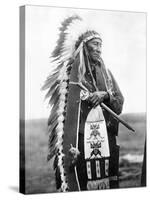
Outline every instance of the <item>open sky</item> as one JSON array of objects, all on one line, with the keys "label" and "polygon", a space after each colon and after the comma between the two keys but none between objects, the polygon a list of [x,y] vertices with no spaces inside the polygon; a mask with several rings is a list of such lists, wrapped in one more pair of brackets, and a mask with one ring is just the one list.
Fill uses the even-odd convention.
[{"label": "open sky", "polygon": [[25,78],[26,82],[25,87],[25,98],[26,118],[28,119],[48,117],[50,108],[48,106],[48,102],[44,100],[45,92],[40,90],[46,78],[51,71],[50,58],[49,58],[58,38],[58,28],[60,27],[60,23],[68,16],[75,14],[80,15],[88,25],[92,25],[101,34],[103,42],[102,51],[102,57],[105,63],[106,67],[110,69],[115,77],[124,96],[125,100],[123,111],[123,113],[134,112],[146,112],[146,13],[113,11],[76,9],[71,9],[41,6],[26,6],[26,37],[25,44],[26,48],[25,61],[25,69],[26,67]]}]

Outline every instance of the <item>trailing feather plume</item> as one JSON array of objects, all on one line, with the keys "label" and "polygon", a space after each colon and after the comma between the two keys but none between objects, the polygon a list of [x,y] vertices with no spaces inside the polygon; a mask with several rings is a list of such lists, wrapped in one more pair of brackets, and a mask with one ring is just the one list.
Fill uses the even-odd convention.
[{"label": "trailing feather plume", "polygon": [[63,151],[63,144],[64,126],[66,111],[67,95],[68,93],[69,77],[72,65],[77,54],[76,49],[79,53],[80,50],[80,59],[82,60],[80,63],[80,69],[82,72],[83,58],[83,41],[86,42],[86,41],[96,37],[100,38],[100,35],[85,26],[79,16],[73,16],[66,19],[62,24],[59,30],[60,32],[56,47],[52,53],[52,61],[51,65],[53,66],[53,70],[46,80],[44,86],[41,88],[44,90],[48,90],[45,98],[49,98],[49,103],[52,107],[50,115],[48,120],[49,132],[49,151],[47,159],[50,160],[54,155],[55,157],[54,164],[54,168],[56,176],[57,189],[61,188],[61,191],[67,191],[68,187],[65,175],[63,164],[63,160],[64,156]]}]

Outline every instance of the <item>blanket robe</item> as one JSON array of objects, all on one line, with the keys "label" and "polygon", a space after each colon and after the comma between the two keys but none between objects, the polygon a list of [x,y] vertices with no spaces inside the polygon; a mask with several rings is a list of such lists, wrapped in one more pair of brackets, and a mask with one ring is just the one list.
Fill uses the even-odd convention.
[{"label": "blanket robe", "polygon": [[[78,159],[77,166],[77,172],[81,190],[87,190],[87,182],[88,180],[86,168],[86,163],[84,157],[84,129],[86,120],[89,113],[92,108],[92,107],[91,103],[87,100],[81,102],[81,109],[80,118],[79,133],[78,148],[80,152],[80,155]],[[108,137],[109,145],[110,156],[109,173],[110,176],[114,176],[118,177],[119,161],[119,147],[116,143],[116,136],[118,136],[118,121],[110,114],[106,111],[102,109],[106,124]],[[121,113],[123,105],[124,99],[122,94],[111,72],[109,71],[110,76],[112,80],[113,88],[113,95],[109,94],[109,98],[103,102],[117,114],[119,115]],[[99,91],[107,91],[104,78],[102,74],[101,67],[97,64],[92,72],[96,82],[96,85]],[[83,81],[83,85],[87,87],[87,88],[90,92],[94,92],[95,90],[90,72],[87,69],[85,76],[85,80]],[[118,180],[114,180],[110,181],[110,188],[117,188],[118,186]]]}]

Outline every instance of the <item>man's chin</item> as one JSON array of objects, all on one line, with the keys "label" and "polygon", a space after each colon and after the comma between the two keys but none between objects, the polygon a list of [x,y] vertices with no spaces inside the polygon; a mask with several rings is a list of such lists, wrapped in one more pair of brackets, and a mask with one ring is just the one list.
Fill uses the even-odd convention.
[{"label": "man's chin", "polygon": [[99,56],[92,56],[91,60],[93,60],[91,61],[95,63],[99,62],[100,58]]}]

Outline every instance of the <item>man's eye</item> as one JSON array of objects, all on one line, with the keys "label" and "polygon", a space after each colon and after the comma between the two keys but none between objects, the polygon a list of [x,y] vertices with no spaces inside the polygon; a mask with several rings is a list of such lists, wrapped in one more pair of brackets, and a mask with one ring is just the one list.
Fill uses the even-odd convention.
[{"label": "man's eye", "polygon": [[94,43],[93,44],[93,45],[101,47],[101,44],[100,44],[96,42]]}]

